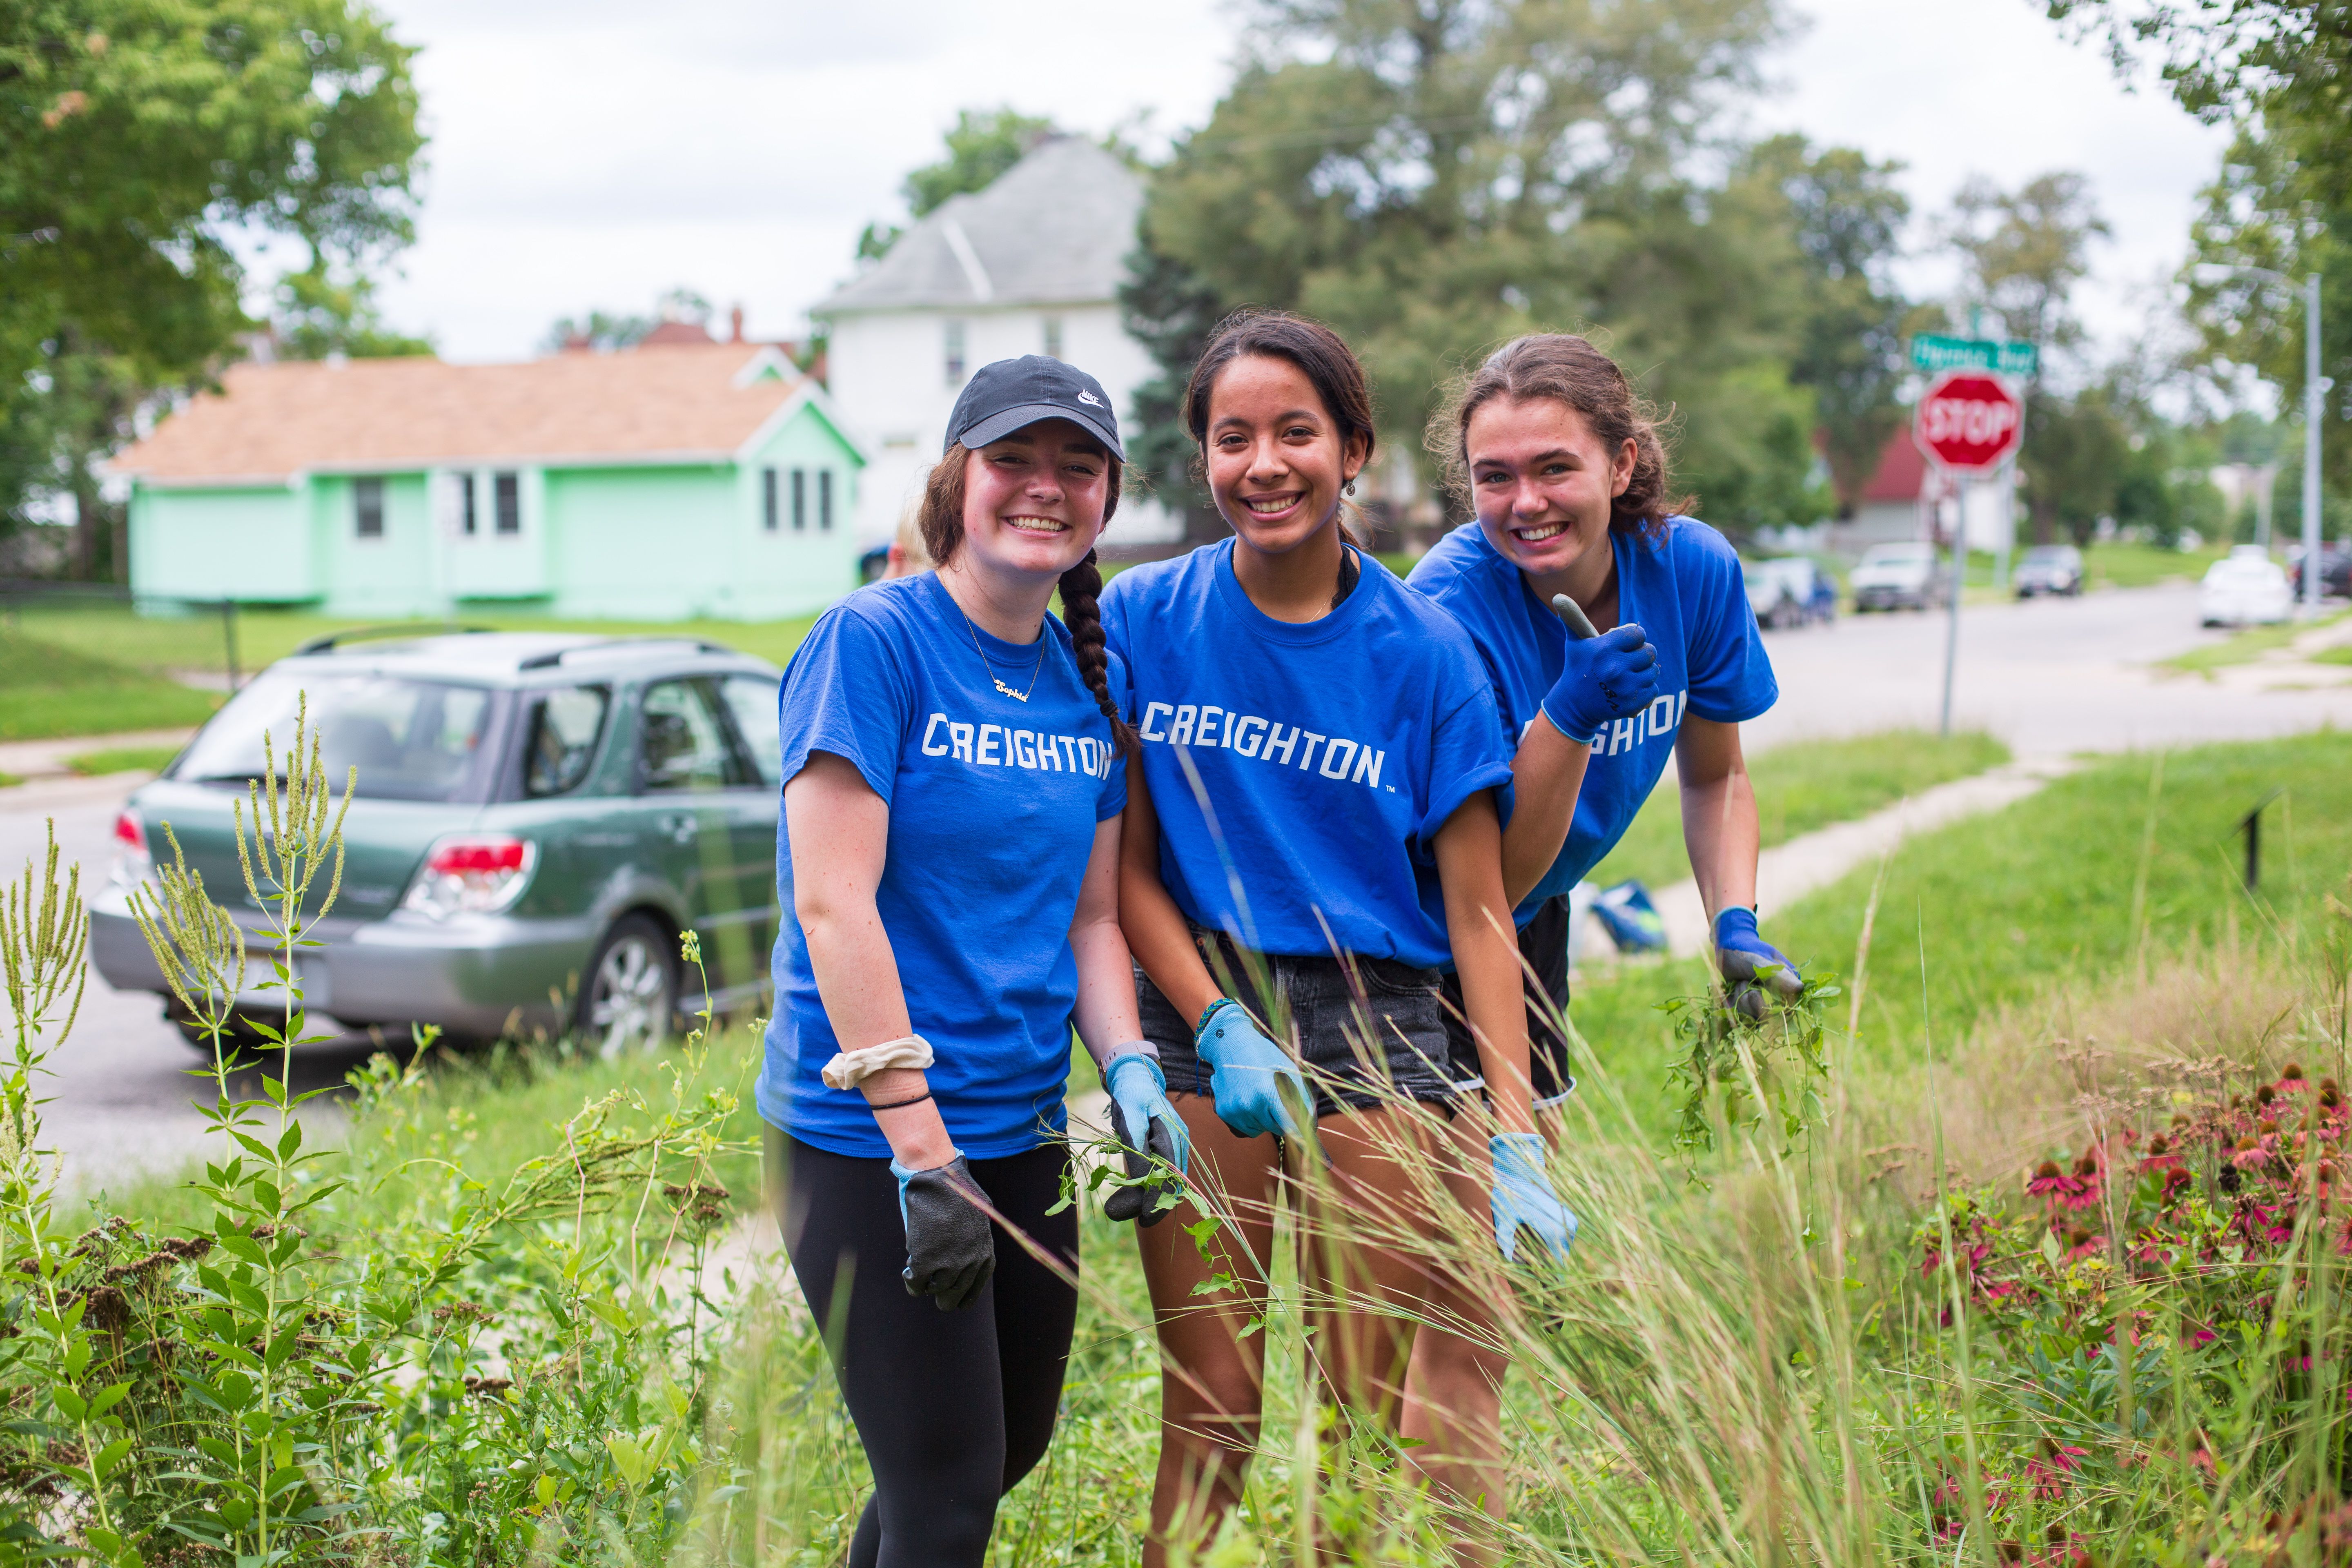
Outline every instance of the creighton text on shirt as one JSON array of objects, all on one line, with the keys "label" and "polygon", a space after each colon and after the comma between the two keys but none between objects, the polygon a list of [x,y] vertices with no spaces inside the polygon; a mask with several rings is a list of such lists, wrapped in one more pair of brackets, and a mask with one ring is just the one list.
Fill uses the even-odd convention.
[{"label": "creighton text on shirt", "polygon": [[1108,779],[1112,759],[1108,746],[1096,738],[1046,733],[991,723],[977,724],[950,721],[945,713],[935,711],[929,715],[920,748],[926,756],[947,756],[974,766],[1016,766],[1034,771],[1067,771]]},{"label": "creighton text on shirt", "polygon": [[1346,737],[1327,735],[1213,705],[1176,705],[1153,700],[1146,704],[1137,733],[1145,741],[1202,748],[1218,747],[1276,765],[1315,771],[1324,777],[1381,788],[1386,752]]}]

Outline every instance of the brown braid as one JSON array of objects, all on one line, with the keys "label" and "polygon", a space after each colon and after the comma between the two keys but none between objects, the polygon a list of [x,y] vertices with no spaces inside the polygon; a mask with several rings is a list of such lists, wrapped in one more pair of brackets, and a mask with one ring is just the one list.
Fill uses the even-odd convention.
[{"label": "brown braid", "polygon": [[1137,742],[1135,732],[1119,713],[1108,688],[1107,641],[1098,611],[1098,597],[1103,584],[1095,552],[1090,551],[1079,563],[1064,573],[1059,579],[1063,619],[1069,632],[1079,671],[1113,730],[1113,753],[1123,758]]}]

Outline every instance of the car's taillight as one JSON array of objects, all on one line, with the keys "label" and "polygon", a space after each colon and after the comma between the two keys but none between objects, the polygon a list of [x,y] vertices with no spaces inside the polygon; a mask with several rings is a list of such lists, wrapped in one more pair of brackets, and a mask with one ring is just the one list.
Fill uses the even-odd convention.
[{"label": "car's taillight", "polygon": [[402,907],[437,920],[458,914],[498,912],[510,906],[520,895],[536,863],[536,842],[510,835],[474,835],[450,836],[435,842]]},{"label": "car's taillight", "polygon": [[119,815],[113,828],[115,857],[111,870],[112,880],[118,887],[133,887],[146,880],[152,873],[152,861],[142,823],[135,809],[126,807]]}]

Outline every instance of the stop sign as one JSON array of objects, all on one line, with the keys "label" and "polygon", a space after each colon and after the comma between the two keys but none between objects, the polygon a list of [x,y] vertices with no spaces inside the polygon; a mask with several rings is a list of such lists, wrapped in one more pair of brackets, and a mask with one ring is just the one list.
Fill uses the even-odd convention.
[{"label": "stop sign", "polygon": [[1922,399],[1916,414],[1915,438],[1920,449],[1948,469],[1972,473],[1995,468],[2016,451],[2021,437],[2021,404],[1997,378],[1979,371],[1958,370],[1938,376]]}]

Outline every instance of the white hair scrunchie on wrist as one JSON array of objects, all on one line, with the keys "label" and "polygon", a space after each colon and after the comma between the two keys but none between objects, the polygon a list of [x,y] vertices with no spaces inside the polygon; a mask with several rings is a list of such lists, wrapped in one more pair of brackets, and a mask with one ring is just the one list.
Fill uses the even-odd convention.
[{"label": "white hair scrunchie on wrist", "polygon": [[832,1089],[848,1091],[877,1073],[896,1068],[925,1069],[933,1065],[935,1058],[931,1046],[920,1037],[910,1035],[856,1050],[837,1053],[821,1070],[822,1080]]}]

